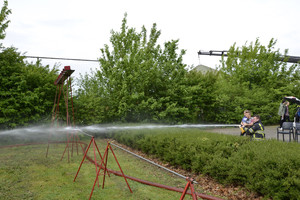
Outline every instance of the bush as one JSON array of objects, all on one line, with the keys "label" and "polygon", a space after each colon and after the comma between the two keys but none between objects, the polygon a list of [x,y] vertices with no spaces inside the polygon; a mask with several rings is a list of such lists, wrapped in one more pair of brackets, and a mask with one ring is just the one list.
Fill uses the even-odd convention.
[{"label": "bush", "polygon": [[112,137],[119,142],[144,152],[145,153],[154,155],[164,161],[168,162],[172,165],[197,173],[201,173],[209,175],[224,184],[231,184],[243,186],[262,195],[276,199],[297,199],[300,195],[300,151],[299,144],[295,143],[285,143],[273,140],[259,141],[251,141],[247,138],[230,135],[225,135],[206,132],[195,129],[177,129],[146,130],[130,130],[114,133]]}]

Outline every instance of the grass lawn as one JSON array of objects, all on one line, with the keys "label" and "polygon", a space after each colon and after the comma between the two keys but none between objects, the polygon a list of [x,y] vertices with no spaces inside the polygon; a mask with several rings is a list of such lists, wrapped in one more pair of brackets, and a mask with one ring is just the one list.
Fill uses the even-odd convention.
[{"label": "grass lawn", "polygon": [[[7,199],[14,200],[28,199],[41,200],[53,200],[88,199],[90,195],[96,175],[96,171],[95,166],[86,160],[83,164],[75,182],[73,181],[83,156],[82,152],[77,155],[76,150],[68,163],[68,155],[66,153],[62,161],[60,160],[65,148],[65,144],[50,144],[49,153],[47,158],[45,157],[47,145],[42,145],[35,145],[0,149],[0,199],[7,200]],[[102,190],[102,175],[99,176],[100,182],[100,188],[96,187],[93,193],[92,199],[134,199],[138,200],[149,199],[165,200],[170,199],[180,199],[180,193],[141,184],[127,179],[133,193],[130,192],[123,177],[119,177],[112,174],[110,177],[106,176],[105,186]],[[150,181],[175,187],[184,188],[186,184],[185,180],[169,173],[137,158],[112,146],[118,160],[125,174],[131,176]],[[111,152],[109,152],[108,161],[108,168],[119,171],[118,167]],[[107,144],[105,140],[95,140],[103,156]],[[92,145],[89,152],[90,157],[94,157]],[[201,188],[197,185],[196,192],[201,192]],[[188,194],[184,199],[192,199]],[[89,143],[89,139],[84,142]],[[97,160],[101,159],[98,156]]]}]

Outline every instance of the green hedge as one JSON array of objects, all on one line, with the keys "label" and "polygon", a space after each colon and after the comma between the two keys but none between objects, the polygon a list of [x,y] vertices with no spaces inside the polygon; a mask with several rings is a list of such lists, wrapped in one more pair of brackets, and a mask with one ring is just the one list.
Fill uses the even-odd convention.
[{"label": "green hedge", "polygon": [[223,184],[229,184],[240,185],[265,196],[275,199],[298,199],[300,195],[300,146],[296,143],[289,143],[279,142],[275,140],[257,141],[251,141],[244,137],[240,137],[206,132],[196,129],[177,129],[138,130],[129,130],[115,133],[111,136],[119,142],[157,157],[175,166],[198,173],[210,175]]}]

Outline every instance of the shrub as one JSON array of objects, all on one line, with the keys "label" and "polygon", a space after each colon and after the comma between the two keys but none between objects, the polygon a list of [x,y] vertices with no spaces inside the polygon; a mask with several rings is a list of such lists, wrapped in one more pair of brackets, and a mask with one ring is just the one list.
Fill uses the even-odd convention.
[{"label": "shrub", "polygon": [[119,142],[134,148],[141,150],[146,153],[154,155],[164,161],[168,162],[174,166],[178,166],[186,170],[209,175],[224,184],[231,184],[243,186],[262,195],[275,199],[297,199],[300,195],[300,151],[299,144],[295,143],[285,143],[274,140],[258,141],[251,141],[245,137],[238,137],[231,135],[216,134],[197,130],[199,129],[177,129],[144,130],[120,131],[111,136]]}]

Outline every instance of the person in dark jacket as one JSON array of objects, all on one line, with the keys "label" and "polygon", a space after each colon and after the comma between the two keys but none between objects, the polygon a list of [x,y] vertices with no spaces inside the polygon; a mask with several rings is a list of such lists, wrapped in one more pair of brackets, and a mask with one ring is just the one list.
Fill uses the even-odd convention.
[{"label": "person in dark jacket", "polygon": [[260,116],[258,115],[254,115],[253,120],[253,125],[249,128],[245,128],[245,133],[251,137],[251,139],[260,140],[265,139],[265,135],[264,131],[265,129],[261,121],[260,120]]},{"label": "person in dark jacket", "polygon": [[297,109],[295,116],[295,122],[299,123],[300,121],[300,104],[299,106],[298,104]]}]

